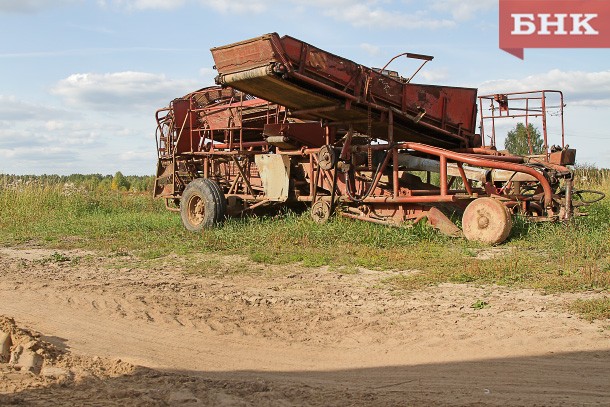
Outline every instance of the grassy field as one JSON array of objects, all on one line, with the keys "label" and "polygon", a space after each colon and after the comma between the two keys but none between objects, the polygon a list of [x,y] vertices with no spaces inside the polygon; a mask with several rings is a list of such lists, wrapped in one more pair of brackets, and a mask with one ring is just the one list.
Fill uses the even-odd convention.
[{"label": "grassy field", "polygon": [[[166,211],[161,201],[153,201],[149,194],[106,190],[67,190],[63,184],[34,183],[16,186],[0,184],[0,242],[5,245],[18,245],[25,242],[31,242],[59,250],[79,248],[98,250],[113,255],[132,254],[142,261],[153,263],[172,253],[182,256],[192,269],[218,267],[216,263],[203,260],[198,254],[211,252],[224,255],[239,254],[257,262],[275,264],[301,263],[306,266],[330,266],[332,270],[344,273],[358,272],[358,267],[381,270],[419,270],[402,277],[388,277],[387,286],[394,290],[412,290],[444,282],[490,284],[539,289],[549,292],[594,290],[607,293],[610,289],[610,200],[606,199],[588,208],[589,215],[565,224],[531,224],[518,219],[509,240],[499,248],[489,248],[472,242],[444,237],[422,223],[410,228],[390,228],[337,217],[325,225],[315,224],[307,214],[284,213],[271,217],[228,220],[223,227],[200,234],[193,234],[185,231],[177,214]],[[610,313],[610,300],[579,301],[573,309],[590,318],[607,318]],[[579,187],[602,190],[610,195],[610,179],[606,172],[586,168],[581,177],[586,184]],[[489,253],[500,255],[490,258]]]}]

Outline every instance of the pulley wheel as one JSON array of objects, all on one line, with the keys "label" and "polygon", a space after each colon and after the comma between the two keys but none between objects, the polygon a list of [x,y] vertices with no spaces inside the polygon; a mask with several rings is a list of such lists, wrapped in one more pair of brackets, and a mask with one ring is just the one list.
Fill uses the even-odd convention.
[{"label": "pulley wheel", "polygon": [[335,151],[333,147],[329,145],[323,145],[320,149],[318,156],[319,167],[324,170],[328,170],[332,169],[335,165],[337,161],[337,156]]},{"label": "pulley wheel", "polygon": [[330,203],[320,199],[315,202],[312,206],[311,211],[311,215],[313,219],[316,223],[323,223],[327,222],[330,217],[331,212]]},{"label": "pulley wheel", "polygon": [[469,240],[473,240],[494,245],[502,242],[509,236],[512,226],[512,218],[508,208],[503,205],[499,200],[487,197],[483,197],[474,200],[467,206],[462,218],[462,224],[464,236]]}]

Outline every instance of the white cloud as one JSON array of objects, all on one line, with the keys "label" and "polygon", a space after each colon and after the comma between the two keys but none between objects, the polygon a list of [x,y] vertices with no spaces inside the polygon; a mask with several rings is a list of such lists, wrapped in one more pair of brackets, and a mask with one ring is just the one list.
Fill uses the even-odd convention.
[{"label": "white cloud", "polygon": [[[19,122],[12,128],[0,128],[0,159],[0,173],[45,173],[50,171],[54,173],[67,174],[75,172],[94,172],[113,173],[119,170],[125,173],[153,173],[155,160],[154,126],[150,117],[138,119],[134,122],[126,123],[101,120],[97,120],[89,114],[80,121],[33,121]],[[149,153],[137,154],[140,149]],[[134,153],[125,155],[123,151],[130,151]]]},{"label": "white cloud", "polygon": [[[335,20],[346,22],[357,27],[424,29],[435,29],[452,27],[456,25],[455,20],[463,20],[471,18],[476,12],[493,7],[493,0],[435,0],[431,5],[421,6],[413,6],[392,0],[288,0],[281,9],[287,12],[303,11],[309,8],[315,8],[324,15]],[[163,10],[177,9],[181,7],[198,5],[215,11],[222,14],[260,14],[272,8],[268,1],[258,0],[98,0],[98,4],[105,8],[110,7],[132,11],[152,9]],[[438,18],[439,11],[445,14],[450,13],[454,19]],[[287,8],[286,4],[292,4],[296,9]],[[282,16],[280,11],[276,16]]]},{"label": "white cloud", "polygon": [[209,68],[200,68],[199,73],[202,78],[202,87],[206,86],[210,86],[214,84],[214,79],[218,73],[215,69]]},{"label": "white cloud", "polygon": [[[4,148],[0,146],[0,163],[0,172],[16,174],[41,174],[45,173],[66,174],[70,174],[76,172],[82,172],[81,169],[88,164],[79,157],[79,151],[67,148],[54,146],[25,146],[9,149]],[[93,168],[88,169],[90,173],[98,172]]]},{"label": "white cloud", "polygon": [[185,0],[135,0],[133,2],[135,7],[139,9],[150,9],[148,8],[157,9],[170,9],[177,8],[182,6],[186,3]]},{"label": "white cloud", "polygon": [[82,31],[95,33],[102,34],[116,34],[116,31],[112,29],[108,28],[104,26],[96,26],[92,25],[78,24],[69,23],[65,26],[77,29]]},{"label": "white cloud", "polygon": [[258,0],[199,0],[202,5],[208,6],[217,11],[224,14],[239,13],[243,14],[250,13],[260,13],[266,10],[269,3],[270,2]]},{"label": "white cloud", "polygon": [[77,107],[92,108],[109,111],[122,111],[128,113],[135,110],[152,110],[165,106],[174,98],[185,94],[199,87],[201,83],[191,80],[171,80],[160,74],[129,71],[103,74],[93,73],[86,73],[74,74],[62,80],[52,89],[52,93],[61,97],[67,104]]},{"label": "white cloud", "polygon": [[530,76],[520,79],[508,79],[489,81],[482,83],[479,87],[479,95],[503,92],[509,92],[526,91],[546,89],[559,90],[563,91],[565,98],[565,102],[569,105],[589,106],[591,107],[610,106],[610,70],[598,72],[570,71],[562,71],[558,69],[554,69],[549,72]]},{"label": "white cloud", "polygon": [[18,99],[14,96],[10,95],[0,95],[0,120],[14,121],[23,120],[49,120],[53,118],[70,116],[69,112],[60,109],[49,107],[40,103],[34,103]]},{"label": "white cloud", "polygon": [[[122,106],[129,116],[121,115],[117,111],[103,112],[98,104],[87,110],[77,109],[71,111],[21,100],[14,96],[0,96],[0,167],[0,173],[37,174],[50,172],[64,174],[75,172],[94,172],[113,173],[119,170],[125,173],[141,174],[153,172],[155,163],[154,120],[153,116],[155,109],[165,105],[176,96],[187,93],[187,90],[172,88],[169,92],[172,96],[150,109],[134,114],[133,108]],[[79,97],[78,91],[70,96]],[[82,103],[78,103],[78,107],[87,107]],[[191,84],[188,91],[193,89]]]},{"label": "white cloud", "polygon": [[429,69],[429,71],[425,68],[417,74],[413,81],[418,83],[418,78],[422,78],[426,81],[430,83],[439,83],[444,80],[448,79],[449,75],[447,68],[437,69]]},{"label": "white cloud", "polygon": [[23,125],[18,125],[13,128],[0,130],[0,148],[8,149],[12,149],[25,146],[30,147],[42,146],[57,147],[95,145],[100,143],[102,134],[112,131],[113,125],[107,128],[98,124],[93,124],[82,122],[73,122],[51,121],[45,123],[33,121]]},{"label": "white cloud", "polygon": [[415,29],[430,29],[447,28],[455,26],[455,22],[447,19],[437,19],[429,16],[428,12],[424,10],[419,10],[409,13],[405,13],[395,10],[390,10],[376,6],[369,2],[355,2],[339,7],[325,7],[324,14],[337,20],[347,22],[356,27],[396,28]]},{"label": "white cloud", "polygon": [[362,50],[363,50],[368,54],[372,56],[376,56],[380,54],[381,50],[382,49],[378,46],[367,43],[363,43],[359,45]]},{"label": "white cloud", "polygon": [[432,0],[430,7],[434,11],[442,13],[450,13],[456,21],[461,21],[472,20],[478,13],[490,10],[497,7],[497,0]]},{"label": "white cloud", "polygon": [[268,2],[260,0],[167,0],[98,0],[98,5],[103,8],[110,7],[127,10],[146,10],[150,9],[165,10],[177,9],[186,5],[198,5],[210,8],[224,14],[237,13],[259,13],[267,9]]},{"label": "white cloud", "polygon": [[50,120],[45,123],[45,128],[50,131],[60,130],[64,128],[65,127],[65,123],[60,121],[54,120]]},{"label": "white cloud", "polygon": [[94,56],[117,54],[122,54],[138,52],[163,53],[192,52],[192,49],[182,48],[169,48],[147,47],[125,47],[121,48],[84,48],[76,49],[54,50],[27,52],[20,52],[0,53],[0,59],[35,58],[43,58],[47,57],[51,58],[62,57],[71,57]]},{"label": "white cloud", "polygon": [[81,0],[55,0],[51,1],[47,0],[0,0],[0,13],[35,13],[43,10],[81,2]]},{"label": "white cloud", "polygon": [[[289,0],[297,6],[300,11],[313,7],[321,9],[324,14],[336,20],[345,21],[356,27],[394,28],[417,29],[433,29],[450,28],[456,26],[456,22],[460,22],[472,19],[479,13],[490,10],[497,6],[497,0],[432,0],[428,2],[418,2],[407,0],[398,1],[394,0]],[[451,18],[445,18],[444,15],[451,15]]]},{"label": "white cloud", "polygon": [[105,8],[111,7],[116,8],[130,10],[138,10],[155,9],[166,10],[175,9],[183,6],[187,2],[184,0],[98,0],[97,3],[100,7]]},{"label": "white cloud", "polygon": [[[118,155],[120,160],[128,162],[139,161],[139,162],[148,161],[152,163],[156,158],[153,148],[148,151],[126,151]],[[152,170],[152,165],[151,168]]]},{"label": "white cloud", "polygon": [[8,158],[18,158],[21,160],[38,161],[46,157],[53,157],[57,158],[60,156],[65,158],[70,156],[70,155],[67,149],[58,147],[33,147],[30,146],[26,147],[20,147],[12,149],[4,149],[0,148],[0,156]]}]

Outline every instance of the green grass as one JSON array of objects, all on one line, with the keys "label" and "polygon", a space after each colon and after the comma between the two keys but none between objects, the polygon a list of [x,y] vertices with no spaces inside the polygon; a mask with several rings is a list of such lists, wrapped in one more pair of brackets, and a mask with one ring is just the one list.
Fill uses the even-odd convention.
[{"label": "green grass", "polygon": [[570,306],[571,310],[579,314],[584,318],[590,321],[597,320],[610,320],[610,297],[605,297],[597,299],[577,300]]},{"label": "green grass", "polygon": [[489,306],[489,303],[485,301],[481,300],[478,300],[472,304],[471,305],[470,307],[476,310],[480,310],[485,308]]},{"label": "green grass", "polygon": [[[335,217],[323,226],[312,221],[308,213],[298,214],[288,212],[261,218],[229,219],[222,227],[199,234],[188,233],[183,227],[177,214],[165,210],[162,201],[153,201],[149,195],[111,191],[92,191],[66,195],[59,186],[26,185],[17,189],[0,186],[0,243],[7,245],[35,242],[57,250],[77,248],[98,250],[114,256],[134,255],[152,265],[171,253],[194,259],[197,254],[241,255],[255,262],[267,264],[300,264],[313,267],[329,265],[332,270],[346,274],[359,272],[357,268],[415,270],[419,272],[388,278],[386,282],[396,290],[413,290],[445,282],[501,285],[514,287],[535,288],[550,292],[610,290],[610,200],[606,199],[588,208],[589,215],[564,224],[533,224],[517,219],[509,241],[502,247],[507,251],[496,258],[481,261],[475,258],[478,252],[487,248],[476,243],[444,237],[424,224],[419,224],[412,228],[392,228]],[[606,177],[603,185],[590,187],[610,192],[610,183]],[[201,263],[202,268],[210,269],[215,267]],[[240,268],[232,268],[229,272],[240,272]]]}]

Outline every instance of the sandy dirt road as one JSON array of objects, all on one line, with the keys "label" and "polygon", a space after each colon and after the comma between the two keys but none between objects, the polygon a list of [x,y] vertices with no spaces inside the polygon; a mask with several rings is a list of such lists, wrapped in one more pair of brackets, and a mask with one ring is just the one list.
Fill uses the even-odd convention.
[{"label": "sandy dirt road", "polygon": [[[596,294],[545,295],[529,290],[446,284],[411,293],[393,292],[384,282],[390,274],[413,271],[382,272],[363,270],[355,274],[296,266],[268,266],[233,257],[216,257],[214,264],[239,264],[243,271],[221,267],[201,273],[187,273],[176,256],[145,264],[128,257],[114,258],[76,251],[54,255],[54,251],[28,246],[17,248],[0,248],[0,315],[15,318],[14,326],[23,329],[24,341],[44,343],[44,367],[40,374],[18,371],[0,362],[0,405],[193,405],[259,406],[325,405],[610,405],[610,329],[607,322],[588,323],[565,311],[567,301]],[[470,307],[479,300],[490,304],[480,310]]]}]

